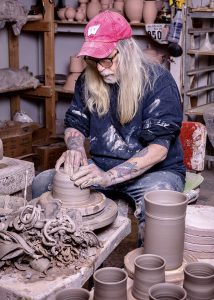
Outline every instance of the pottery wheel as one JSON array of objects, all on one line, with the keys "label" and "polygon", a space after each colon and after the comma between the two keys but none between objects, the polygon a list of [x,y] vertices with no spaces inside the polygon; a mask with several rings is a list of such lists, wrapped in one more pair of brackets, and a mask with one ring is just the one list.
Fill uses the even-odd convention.
[{"label": "pottery wheel", "polygon": [[[166,282],[176,283],[177,284],[182,284],[183,279],[184,277],[183,270],[185,265],[192,262],[196,262],[197,260],[197,258],[190,254],[185,251],[184,252],[183,261],[182,266],[174,270],[166,271],[165,270]],[[141,248],[137,248],[133,250],[126,255],[124,259],[124,265],[129,277],[133,279],[134,273],[134,262],[136,257],[143,254],[144,249],[142,246]]]},{"label": "pottery wheel", "polygon": [[185,226],[185,232],[196,236],[205,236],[214,237],[214,217],[213,219],[214,213],[214,207],[210,206],[196,205],[192,206],[187,206]]},{"label": "pottery wheel", "polygon": [[112,200],[107,198],[106,200],[106,204],[103,210],[95,214],[83,217],[83,225],[91,230],[99,229],[104,227],[110,224],[115,220],[117,216],[118,210],[117,204]]},{"label": "pottery wheel", "polygon": [[[62,203],[62,208],[74,209],[78,209],[81,212],[82,216],[86,216],[95,214],[101,211],[105,208],[106,204],[106,199],[105,195],[99,192],[91,191],[90,195],[90,199],[85,203],[84,204],[82,203],[80,204],[77,202],[72,203],[71,201],[61,201]],[[45,198],[46,196],[48,200],[50,200],[55,199],[52,195],[52,192],[45,192],[47,193],[43,194]],[[58,200],[60,201],[60,199],[57,199]]]}]

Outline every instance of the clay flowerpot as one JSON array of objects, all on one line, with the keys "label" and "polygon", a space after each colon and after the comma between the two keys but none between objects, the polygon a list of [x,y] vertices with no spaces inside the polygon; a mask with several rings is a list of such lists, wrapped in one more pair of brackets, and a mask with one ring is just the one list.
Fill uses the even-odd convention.
[{"label": "clay flowerpot", "polygon": [[76,12],[75,19],[76,20],[79,22],[83,22],[85,19],[86,15],[84,11],[80,8],[78,8]]},{"label": "clay flowerpot", "polygon": [[164,299],[171,300],[183,300],[187,299],[187,294],[185,290],[181,286],[171,283],[160,283],[152,286],[149,290],[149,299],[152,300],[166,300]]},{"label": "clay flowerpot", "polygon": [[157,8],[156,0],[146,0],[144,1],[143,14],[143,19],[145,24],[152,24],[154,23],[157,16],[158,9]]},{"label": "clay flowerpot", "polygon": [[183,286],[187,293],[187,296],[188,300],[210,300],[214,299],[214,266],[210,264],[202,262],[194,262],[196,263],[191,263],[186,265],[184,269],[184,282]]},{"label": "clay flowerpot", "polygon": [[91,19],[101,11],[101,5],[99,1],[100,0],[90,0],[92,1],[88,3],[86,12],[87,18],[90,20]]},{"label": "clay flowerpot", "polygon": [[135,265],[134,278],[132,292],[133,297],[139,300],[143,299],[147,297],[149,288],[153,285],[157,283],[160,283],[165,282],[165,262],[163,258],[159,256],[150,254],[144,254],[137,257],[136,258],[134,264]]},{"label": "clay flowerpot", "polygon": [[67,288],[69,289],[64,289],[60,291],[57,292],[56,295],[55,299],[58,300],[89,300],[90,296],[90,294],[86,289],[82,288]]},{"label": "clay flowerpot", "polygon": [[124,1],[122,0],[123,1],[119,0],[116,0],[114,3],[114,9],[118,10],[122,15],[124,12]]},{"label": "clay flowerpot", "polygon": [[97,270],[94,274],[93,276],[94,282],[94,296],[93,300],[111,300],[115,299],[120,300],[127,300],[127,280],[128,276],[126,272],[123,270],[119,268],[113,267],[108,267]]},{"label": "clay flowerpot", "polygon": [[159,190],[145,193],[145,225],[144,248],[144,254],[155,254],[164,258],[166,262],[166,270],[178,269],[182,264],[183,260],[184,243],[185,221],[187,202],[187,198],[185,194],[179,192],[168,190]]},{"label": "clay flowerpot", "polygon": [[66,7],[65,7],[63,8],[62,8],[57,11],[57,16],[58,14],[59,19],[64,20],[66,20],[65,11],[66,11]]},{"label": "clay flowerpot", "polygon": [[80,57],[75,56],[71,56],[70,59],[70,64],[69,68],[70,72],[79,73],[81,73],[83,71],[84,67],[83,59]]},{"label": "clay flowerpot", "polygon": [[124,8],[126,16],[127,16],[130,21],[130,23],[140,23],[142,19],[143,14],[143,10],[144,2],[143,0],[125,0],[125,4]]},{"label": "clay flowerpot", "polygon": [[75,13],[76,15],[76,10],[72,7],[67,7],[65,11],[65,16],[68,21],[74,21]]}]

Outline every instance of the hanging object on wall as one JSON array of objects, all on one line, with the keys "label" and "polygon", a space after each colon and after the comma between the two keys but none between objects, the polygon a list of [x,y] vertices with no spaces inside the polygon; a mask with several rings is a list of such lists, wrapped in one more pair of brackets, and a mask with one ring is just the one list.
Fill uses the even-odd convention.
[{"label": "hanging object on wall", "polygon": [[183,24],[182,13],[183,12],[179,9],[178,8],[173,19],[170,25],[169,29],[168,40],[169,44],[168,48],[170,55],[174,57],[178,57],[182,55],[183,51],[181,45],[180,47],[179,42],[182,30]]},{"label": "hanging object on wall", "polygon": [[173,5],[179,9],[182,9],[182,6],[185,4],[185,0],[169,0],[169,2],[170,6],[174,6]]}]

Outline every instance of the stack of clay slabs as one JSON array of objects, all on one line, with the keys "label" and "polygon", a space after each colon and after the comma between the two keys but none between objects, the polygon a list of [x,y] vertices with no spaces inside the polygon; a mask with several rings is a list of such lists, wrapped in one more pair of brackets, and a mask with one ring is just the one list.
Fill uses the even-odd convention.
[{"label": "stack of clay slabs", "polygon": [[214,259],[214,207],[210,206],[196,205],[191,205],[187,207],[186,217],[185,234],[185,241],[184,245],[185,251],[191,254],[200,259],[206,259],[204,258]]},{"label": "stack of clay slabs", "polygon": [[[183,270],[185,265],[192,262],[196,262],[198,260],[194,256],[184,251],[183,260],[183,261],[182,265],[178,268],[173,270],[165,271],[165,278],[166,282],[171,283],[177,284],[182,286],[184,278],[184,274]],[[124,266],[126,271],[127,271],[129,278],[133,279],[134,275],[134,267],[135,269],[134,262],[136,257],[140,255],[144,254],[144,248],[142,247],[143,248],[138,248],[131,251],[125,256],[124,261]]]}]

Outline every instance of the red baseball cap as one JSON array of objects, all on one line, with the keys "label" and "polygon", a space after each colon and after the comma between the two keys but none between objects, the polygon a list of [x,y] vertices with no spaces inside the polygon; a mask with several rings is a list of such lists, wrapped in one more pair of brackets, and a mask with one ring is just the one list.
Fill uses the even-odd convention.
[{"label": "red baseball cap", "polygon": [[109,56],[113,50],[116,46],[118,41],[121,40],[130,38],[132,35],[132,30],[130,25],[124,17],[119,13],[112,11],[107,10],[100,13],[93,18],[89,22],[85,28],[84,33],[85,41],[78,55],[79,56],[90,56],[96,58],[103,58]]}]

